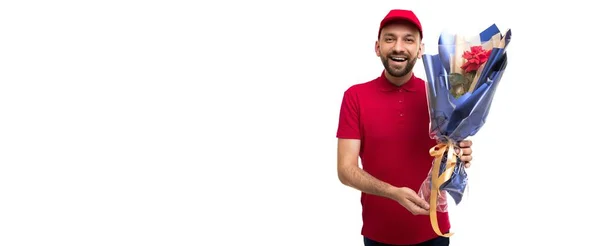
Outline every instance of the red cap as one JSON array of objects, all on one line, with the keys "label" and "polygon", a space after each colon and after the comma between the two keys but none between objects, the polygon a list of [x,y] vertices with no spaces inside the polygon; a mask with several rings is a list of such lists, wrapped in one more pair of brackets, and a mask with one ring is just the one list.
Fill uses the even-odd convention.
[{"label": "red cap", "polygon": [[421,37],[421,40],[423,36],[421,23],[420,22],[416,15],[411,11],[410,10],[394,9],[389,12],[381,22],[380,25],[378,36],[379,37],[384,26],[394,21],[403,20],[408,21],[415,25],[418,29]]}]

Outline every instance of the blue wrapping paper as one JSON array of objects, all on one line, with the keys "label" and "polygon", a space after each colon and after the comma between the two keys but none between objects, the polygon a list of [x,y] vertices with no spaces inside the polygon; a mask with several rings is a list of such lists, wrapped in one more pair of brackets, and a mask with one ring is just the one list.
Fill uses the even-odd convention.
[{"label": "blue wrapping paper", "polygon": [[[470,90],[460,94],[453,93],[454,89],[451,79],[458,73],[455,63],[463,53],[457,49],[466,47],[457,45],[456,35],[442,33],[439,38],[438,49],[438,54],[423,54],[423,62],[425,70],[427,86],[427,98],[429,106],[430,122],[430,136],[440,143],[453,143],[449,146],[456,146],[465,139],[476,134],[483,126],[489,113],[495,92],[507,65],[507,55],[506,50],[512,34],[510,29],[502,36],[495,24],[487,28],[479,34],[480,43],[472,46],[489,43],[483,47],[489,47],[489,56],[484,64],[478,70]],[[440,185],[439,190],[447,192],[457,205],[461,202],[468,183],[468,177],[463,164],[458,156],[452,168],[450,178]],[[447,154],[453,154],[454,149],[447,149],[437,172],[430,172],[430,176],[425,180],[421,189],[432,189],[431,175],[435,173],[441,174],[445,172],[448,164]],[[427,191],[420,190],[419,194],[427,194]],[[438,211],[445,209],[438,207]],[[494,45],[488,45],[493,41]]]}]

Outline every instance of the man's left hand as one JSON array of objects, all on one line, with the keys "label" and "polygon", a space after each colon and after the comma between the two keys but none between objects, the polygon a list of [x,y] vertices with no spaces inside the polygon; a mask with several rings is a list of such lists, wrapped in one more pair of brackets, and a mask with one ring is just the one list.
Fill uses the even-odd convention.
[{"label": "man's left hand", "polygon": [[459,147],[460,147],[462,151],[462,155],[460,158],[460,159],[464,164],[465,168],[469,168],[472,160],[472,148],[471,150],[472,141],[470,140],[464,140],[459,143]]}]

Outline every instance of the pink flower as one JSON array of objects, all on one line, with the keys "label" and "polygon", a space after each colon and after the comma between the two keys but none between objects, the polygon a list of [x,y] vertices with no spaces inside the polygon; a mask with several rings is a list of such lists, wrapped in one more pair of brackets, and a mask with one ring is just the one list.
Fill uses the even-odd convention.
[{"label": "pink flower", "polygon": [[477,71],[481,65],[485,63],[490,55],[491,54],[491,50],[486,50],[481,46],[472,46],[469,51],[465,51],[462,57],[467,60],[466,61],[461,67],[466,73]]}]

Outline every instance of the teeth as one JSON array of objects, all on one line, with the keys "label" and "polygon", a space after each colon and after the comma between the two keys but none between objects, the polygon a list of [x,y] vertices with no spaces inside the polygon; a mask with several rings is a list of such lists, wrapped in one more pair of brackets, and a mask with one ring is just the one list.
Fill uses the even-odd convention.
[{"label": "teeth", "polygon": [[395,61],[406,61],[406,58],[400,57],[392,57],[391,59]]}]

